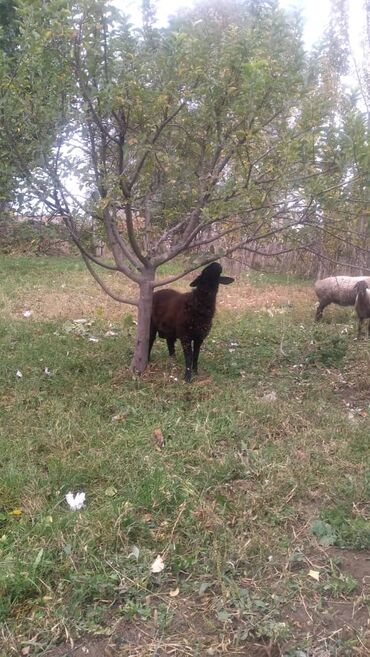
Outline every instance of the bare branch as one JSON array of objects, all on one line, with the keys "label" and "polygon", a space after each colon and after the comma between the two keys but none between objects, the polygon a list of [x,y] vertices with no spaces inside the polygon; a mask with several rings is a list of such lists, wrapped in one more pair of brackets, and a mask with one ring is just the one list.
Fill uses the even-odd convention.
[{"label": "bare branch", "polygon": [[196,209],[192,213],[187,227],[184,232],[183,238],[181,242],[165,253],[153,258],[153,265],[157,266],[171,260],[187,248],[196,235],[202,227],[199,223],[200,210]]},{"label": "bare branch", "polygon": [[121,303],[138,307],[138,302],[131,299],[127,299],[120,296],[111,290],[107,286],[94,269],[91,264],[89,259],[82,255],[85,262],[86,266],[93,277],[106,294],[110,296],[113,299]]},{"label": "bare branch", "polygon": [[[353,264],[345,262],[340,262],[334,259],[329,256],[317,252],[313,249],[304,244],[302,248],[316,256],[320,260],[324,260],[332,263],[338,266],[359,270],[359,265],[357,264],[353,265]],[[370,268],[368,267],[361,266],[361,270],[366,270],[370,275]]]},{"label": "bare branch", "polygon": [[226,257],[232,253],[243,248],[249,243],[267,239],[272,236],[287,231],[291,228],[302,224],[303,222],[302,217],[300,219],[292,223],[282,227],[273,229],[263,235],[257,236],[249,237],[235,244],[222,252],[208,257],[201,262],[193,265],[178,275],[166,278],[166,279],[159,281],[153,285],[154,288],[169,284],[184,277],[185,275],[221,258],[222,257]]},{"label": "bare branch", "polygon": [[133,223],[132,209],[131,205],[128,201],[125,206],[125,213],[127,230],[129,241],[134,252],[137,257],[144,266],[149,263],[148,259],[143,255],[136,239]]},{"label": "bare branch", "polygon": [[164,119],[160,125],[157,128],[154,134],[149,141],[149,147],[146,149],[138,163],[136,170],[133,175],[130,181],[126,187],[130,193],[138,178],[141,171],[150,153],[152,148],[160,136],[164,129],[177,115],[186,105],[186,103],[184,100],[174,112]]}]

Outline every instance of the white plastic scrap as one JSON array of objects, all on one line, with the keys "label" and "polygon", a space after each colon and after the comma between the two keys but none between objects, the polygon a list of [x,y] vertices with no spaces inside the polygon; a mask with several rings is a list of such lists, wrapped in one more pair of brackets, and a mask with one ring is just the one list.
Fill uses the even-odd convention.
[{"label": "white plastic scrap", "polygon": [[23,313],[23,317],[28,318],[32,315],[32,311],[30,310],[25,310]]},{"label": "white plastic scrap", "polygon": [[277,393],[274,391],[270,391],[272,392],[268,392],[263,395],[262,400],[268,402],[273,402],[277,401]]},{"label": "white plastic scrap", "polygon": [[159,573],[164,569],[165,565],[161,555],[158,555],[154,561],[151,566],[151,572],[154,573]]},{"label": "white plastic scrap", "polygon": [[17,370],[16,373],[16,377],[18,378],[22,378],[23,376],[22,372],[19,370]]},{"label": "white plastic scrap", "polygon": [[72,492],[68,492],[65,497],[66,501],[69,506],[71,510],[75,511],[76,510],[80,510],[84,505],[85,501],[85,497],[86,497],[84,492],[78,492],[74,495]]}]

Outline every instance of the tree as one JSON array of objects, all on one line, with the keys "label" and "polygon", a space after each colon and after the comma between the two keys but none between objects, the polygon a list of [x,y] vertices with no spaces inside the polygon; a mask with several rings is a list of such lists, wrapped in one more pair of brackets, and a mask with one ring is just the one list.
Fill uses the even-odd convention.
[{"label": "tree", "polygon": [[[0,120],[3,125],[9,123],[9,117],[7,113],[8,106],[7,101],[11,95],[17,82],[19,70],[28,65],[30,70],[30,79],[37,76],[36,70],[31,74],[32,63],[36,64],[35,53],[32,54],[28,64],[26,59],[31,53],[23,40],[25,33],[22,27],[22,2],[18,0],[0,0],[0,69],[3,76],[1,89],[2,95],[0,102]],[[32,136],[22,133],[20,125],[12,136],[13,139],[25,139],[29,146],[22,149],[23,166],[9,155],[10,141],[2,130],[0,134],[0,210],[8,209],[15,189],[24,175],[24,170],[32,166],[37,158],[41,148],[40,142],[35,149],[31,147]],[[31,23],[35,24],[35,14],[39,19],[44,12],[50,18],[50,13],[47,7],[49,0],[28,0],[26,15],[23,11],[23,18],[30,16]],[[26,108],[26,103],[31,100],[31,82],[22,88],[26,94],[25,98],[19,99],[19,109],[14,107],[15,117],[24,109],[23,119],[27,120],[33,113],[33,108]],[[45,131],[45,138],[44,149],[50,148],[55,138],[55,133]],[[33,134],[34,141],[40,141],[41,133],[36,136],[36,130]],[[33,37],[38,38],[38,31]]]},{"label": "tree", "polygon": [[[176,16],[168,29],[158,30],[153,26],[151,3],[145,2],[146,22],[141,33],[104,0],[50,0],[42,9],[20,2],[21,25],[16,74],[12,77],[6,69],[2,77],[2,126],[8,147],[8,160],[27,181],[27,195],[41,200],[49,210],[62,216],[92,275],[103,289],[115,299],[138,307],[138,328],[131,369],[140,373],[146,368],[152,296],[155,287],[174,281],[186,273],[229,252],[287,232],[294,226],[304,226],[313,212],[312,199],[296,193],[305,175],[306,157],[296,158],[309,126],[299,127],[297,117],[307,91],[304,78],[305,62],[300,40],[300,29],[295,17],[289,19],[274,0],[217,1]],[[184,253],[191,253],[214,242],[216,253],[194,258],[180,275],[157,281],[154,275],[163,264]],[[123,298],[110,289],[95,266],[127,276],[139,287],[138,299]],[[81,236],[81,228],[102,231],[113,255],[114,264],[97,259]],[[85,191],[83,198],[72,192],[67,179],[73,174]],[[230,238],[223,250],[219,247],[222,236]]]}]

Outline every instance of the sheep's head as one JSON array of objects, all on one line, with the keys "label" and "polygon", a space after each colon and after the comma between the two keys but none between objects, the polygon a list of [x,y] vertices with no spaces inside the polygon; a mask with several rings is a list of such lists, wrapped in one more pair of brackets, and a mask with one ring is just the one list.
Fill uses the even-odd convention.
[{"label": "sheep's head", "polygon": [[190,283],[191,288],[192,287],[218,288],[218,284],[230,285],[236,279],[229,277],[225,276],[221,276],[222,268],[220,264],[216,262],[213,262],[205,268],[197,278]]},{"label": "sheep's head", "polygon": [[367,289],[368,289],[368,285],[366,281],[364,280],[360,280],[362,281],[358,281],[354,286],[354,289],[356,293],[356,295],[360,294],[361,295],[365,294]]}]

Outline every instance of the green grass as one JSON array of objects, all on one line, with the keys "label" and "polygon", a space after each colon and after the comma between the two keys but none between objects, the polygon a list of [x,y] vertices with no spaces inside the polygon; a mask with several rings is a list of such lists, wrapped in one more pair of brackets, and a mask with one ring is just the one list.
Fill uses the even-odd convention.
[{"label": "green grass", "polygon": [[[324,568],[320,583],[307,576],[318,549],[370,550],[368,503],[370,491],[368,370],[370,353],[367,341],[356,343],[352,327],[346,334],[335,324],[312,325],[312,309],[308,303],[271,316],[262,310],[220,314],[201,353],[200,366],[210,377],[190,385],[182,384],[183,364],[180,352],[174,365],[168,361],[163,341],[156,341],[151,371],[140,381],[126,375],[136,328],[128,322],[115,322],[118,338],[104,338],[108,323],[99,318],[82,333],[71,322],[0,319],[0,441],[1,455],[0,508],[0,617],[7,627],[4,655],[38,635],[32,654],[41,654],[46,645],[65,636],[65,628],[74,635],[99,631],[113,617],[149,619],[153,612],[148,594],[165,596],[178,585],[181,597],[197,601],[200,595],[212,594],[213,615],[219,623],[240,623],[238,641],[271,640],[287,646],[285,655],[314,646],[317,637],[300,634],[287,612],[304,597],[308,609],[336,597],[351,599],[357,586],[353,577]],[[1,258],[3,303],[33,285],[58,288],[63,281],[77,283],[83,269],[79,259]],[[86,491],[86,509],[71,513],[63,499],[68,491]],[[164,554],[166,568],[160,575],[150,575],[150,566],[157,554]],[[158,451],[153,440],[154,429],[160,427],[166,440],[164,449]],[[349,655],[347,644],[336,637],[332,655]],[[171,622],[165,613],[161,632],[168,633]],[[88,341],[89,334],[99,338],[97,343]]]}]

